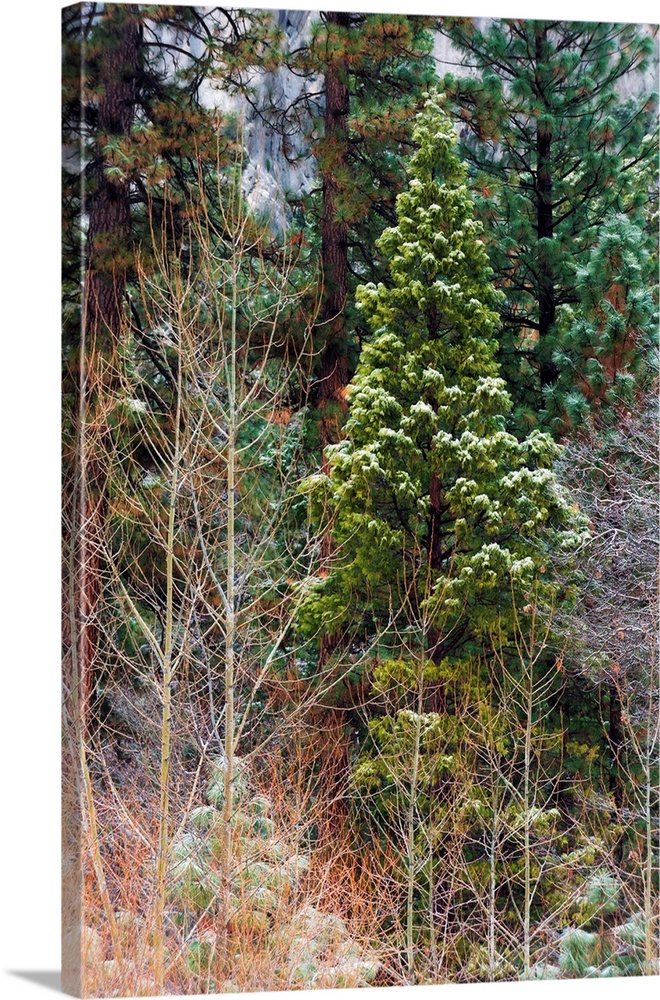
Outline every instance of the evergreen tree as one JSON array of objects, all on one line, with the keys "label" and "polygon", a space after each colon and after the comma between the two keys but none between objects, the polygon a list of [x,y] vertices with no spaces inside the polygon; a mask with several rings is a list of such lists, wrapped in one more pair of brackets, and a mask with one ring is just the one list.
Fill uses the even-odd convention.
[{"label": "evergreen tree", "polygon": [[[330,476],[316,478],[321,495],[326,491],[335,520],[336,559],[330,573],[307,602],[305,618],[323,630],[357,619],[372,636],[380,629],[415,630],[436,667],[475,646],[482,648],[495,624],[501,623],[514,596],[520,609],[527,604],[532,580],[543,573],[549,547],[571,545],[576,522],[550,468],[558,450],[549,437],[536,430],[520,443],[503,427],[511,404],[494,360],[498,297],[491,284],[491,273],[465,182],[465,172],[453,149],[454,130],[434,100],[430,100],[413,133],[418,149],[409,164],[409,189],[397,199],[397,225],[384,231],[377,248],[389,262],[391,286],[369,284],[358,289],[358,302],[374,338],[364,346],[358,371],[349,389],[347,439],[330,450]],[[540,598],[553,586],[539,583]]]},{"label": "evergreen tree", "polygon": [[63,11],[63,139],[66,156],[64,175],[64,271],[66,302],[79,299],[80,255],[84,253],[90,309],[86,324],[96,325],[96,311],[105,330],[116,336],[123,304],[123,287],[131,272],[131,252],[152,225],[166,225],[170,239],[176,240],[185,226],[180,214],[188,196],[214,179],[219,159],[226,165],[234,159],[226,122],[202,103],[202,85],[210,78],[221,78],[226,89],[233,92],[243,85],[242,71],[256,53],[267,58],[270,24],[265,15],[189,7],[80,3]]},{"label": "evergreen tree", "polygon": [[314,399],[319,417],[318,432],[320,449],[337,440],[345,412],[345,389],[356,365],[360,337],[367,333],[353,306],[356,285],[367,278],[383,278],[383,268],[373,245],[384,224],[394,222],[394,202],[404,180],[403,155],[409,150],[411,121],[419,107],[422,93],[435,78],[429,18],[402,15],[324,12],[313,29],[309,44],[290,54],[287,61],[295,73],[322,74],[321,89],[302,97],[293,108],[281,112],[287,128],[296,128],[310,137],[311,151],[318,163],[320,185],[311,201],[312,229],[319,235],[324,294],[317,335],[319,348]]},{"label": "evergreen tree", "polygon": [[642,390],[652,377],[651,357],[657,349],[657,306],[652,293],[652,283],[655,277],[649,254],[645,250],[642,230],[623,214],[607,220],[598,232],[598,241],[591,251],[584,267],[577,269],[576,288],[581,300],[578,307],[564,306],[557,323],[559,346],[552,357],[558,372],[556,383],[548,387],[545,397],[547,416],[556,432],[583,430],[589,422],[601,425],[616,418],[622,408],[635,409],[635,389]]},{"label": "evergreen tree", "polygon": [[[321,75],[321,89],[300,96],[291,109],[276,109],[286,136],[290,128],[306,134],[319,168],[319,188],[306,202],[312,217],[311,238],[319,244],[323,295],[315,341],[318,356],[311,399],[315,442],[320,449],[322,467],[327,470],[326,447],[339,440],[346,413],[346,387],[355,369],[361,339],[367,332],[353,306],[355,287],[366,278],[385,277],[374,243],[385,222],[394,222],[394,201],[404,181],[403,154],[409,149],[411,120],[419,107],[422,93],[435,78],[429,29],[433,19],[405,15],[322,12],[308,43],[288,56],[287,63],[295,73]],[[334,638],[326,635],[319,652],[322,664],[333,649]],[[326,534],[322,546],[322,562],[327,563],[332,553],[331,535]]]},{"label": "evergreen tree", "polygon": [[501,363],[523,427],[536,424],[544,388],[554,384],[559,374],[555,352],[564,348],[557,324],[557,309],[579,301],[574,264],[584,265],[601,226],[613,212],[637,217],[648,195],[638,167],[654,159],[656,142],[647,135],[655,130],[654,100],[647,94],[625,101],[620,92],[621,80],[648,67],[654,43],[646,28],[634,25],[547,21],[494,20],[482,30],[466,18],[443,18],[440,27],[475,73],[463,78],[445,77],[449,108],[461,128],[462,152],[470,165],[477,209],[485,225],[490,259],[499,287],[506,293],[502,302]]}]

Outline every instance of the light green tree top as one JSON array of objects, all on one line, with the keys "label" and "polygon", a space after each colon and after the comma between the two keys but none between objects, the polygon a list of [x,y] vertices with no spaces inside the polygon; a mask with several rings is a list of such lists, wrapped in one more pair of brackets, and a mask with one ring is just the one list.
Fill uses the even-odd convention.
[{"label": "light green tree top", "polygon": [[[454,150],[454,131],[433,97],[429,99],[413,133],[418,148],[409,163],[409,187],[397,200],[397,225],[384,231],[378,246],[389,262],[392,286],[364,284],[356,295],[374,338],[363,347],[359,368],[349,390],[350,407],[345,440],[330,449],[330,477],[315,477],[316,492],[330,502],[338,556],[327,578],[319,582],[302,616],[317,628],[331,628],[366,616],[376,624],[397,618],[397,627],[420,627],[435,663],[471,643],[483,640],[512,600],[512,582],[523,598],[536,574],[543,576],[549,548],[574,545],[582,527],[550,468],[558,450],[549,436],[536,431],[521,442],[505,431],[505,417],[512,405],[494,359],[497,297],[461,165]],[[546,583],[539,590],[547,596],[553,585]]]}]

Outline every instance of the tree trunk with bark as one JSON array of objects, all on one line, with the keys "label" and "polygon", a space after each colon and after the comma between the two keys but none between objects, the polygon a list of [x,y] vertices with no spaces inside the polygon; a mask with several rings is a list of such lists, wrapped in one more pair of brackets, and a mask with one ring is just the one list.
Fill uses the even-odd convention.
[{"label": "tree trunk with bark", "polygon": [[76,590],[75,601],[78,620],[79,710],[84,729],[89,726],[95,680],[95,665],[98,636],[96,618],[101,588],[101,542],[106,505],[107,471],[102,457],[109,430],[105,408],[112,397],[115,379],[114,358],[121,334],[127,270],[127,246],[130,235],[130,184],[128,179],[110,175],[103,148],[110,140],[128,136],[134,122],[141,36],[139,13],[136,5],[108,5],[103,14],[104,41],[99,63],[100,93],[98,109],[96,158],[92,165],[90,189],[84,198],[88,221],[85,255],[85,274],[80,366],[81,370],[77,433],[80,458],[80,497],[73,544],[77,553],[75,577]]},{"label": "tree trunk with bark", "polygon": [[[537,121],[536,140],[537,168],[536,180],[538,201],[537,206],[538,268],[539,376],[541,389],[556,382],[558,370],[552,359],[551,331],[556,319],[555,277],[551,255],[548,251],[548,244],[540,241],[552,241],[554,234],[553,201],[552,148],[553,135],[551,125]],[[538,99],[542,102],[544,95],[544,86],[539,67],[544,57],[543,49],[547,41],[547,28],[540,25],[535,34],[537,67],[535,81]]]},{"label": "tree trunk with bark", "polygon": [[[345,174],[348,164],[348,119],[350,95],[344,67],[341,62],[328,65],[325,76],[325,132],[324,143],[329,155],[330,164],[323,173],[323,213],[321,225],[321,257],[324,287],[320,324],[325,344],[321,353],[315,400],[319,416],[319,437],[322,472],[328,472],[327,446],[340,440],[342,424],[347,411],[345,390],[349,380],[346,345],[345,315],[348,271],[347,222],[342,220],[340,211],[341,191],[340,177]],[[319,653],[319,668],[326,664],[339,641],[336,633],[322,636]],[[321,542],[321,570],[326,572],[334,550],[332,534],[330,529]],[[349,28],[351,21],[351,14],[338,12],[326,12],[326,24]]]}]

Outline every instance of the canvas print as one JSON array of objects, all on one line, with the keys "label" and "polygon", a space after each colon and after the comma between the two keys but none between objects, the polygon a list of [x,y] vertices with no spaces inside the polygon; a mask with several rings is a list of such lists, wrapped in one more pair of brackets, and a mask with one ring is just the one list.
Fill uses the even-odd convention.
[{"label": "canvas print", "polygon": [[657,26],[625,23],[83,2],[63,9],[63,969],[65,990],[80,996],[132,996],[657,975],[659,934],[658,389],[658,194]]}]

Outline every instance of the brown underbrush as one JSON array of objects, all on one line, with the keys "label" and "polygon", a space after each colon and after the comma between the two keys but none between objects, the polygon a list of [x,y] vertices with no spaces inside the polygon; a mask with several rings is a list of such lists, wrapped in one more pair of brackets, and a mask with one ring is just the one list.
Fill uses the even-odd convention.
[{"label": "brown underbrush", "polygon": [[[342,727],[331,723],[311,743],[302,730],[296,740],[274,741],[267,752],[250,757],[249,786],[235,808],[232,860],[235,889],[229,919],[221,912],[218,870],[209,826],[205,835],[210,845],[203,875],[180,891],[181,868],[170,868],[165,927],[165,993],[177,995],[402,983],[395,950],[384,947],[401,902],[390,874],[397,860],[375,855],[360,842],[340,774],[349,748]],[[87,843],[83,861],[82,940],[83,996],[148,996],[158,992],[154,975],[154,942],[155,860],[158,831],[158,796],[135,763],[118,763],[109,743],[106,753],[98,753],[94,779],[98,846],[115,920],[114,929],[109,921]],[[214,810],[203,802],[212,763],[203,762],[190,770],[194,785],[192,797],[181,774],[173,779],[179,793],[170,831],[172,854],[201,835],[194,825]],[[336,760],[335,777],[329,774],[327,762]],[[279,876],[293,865],[296,872],[287,879]]]}]

